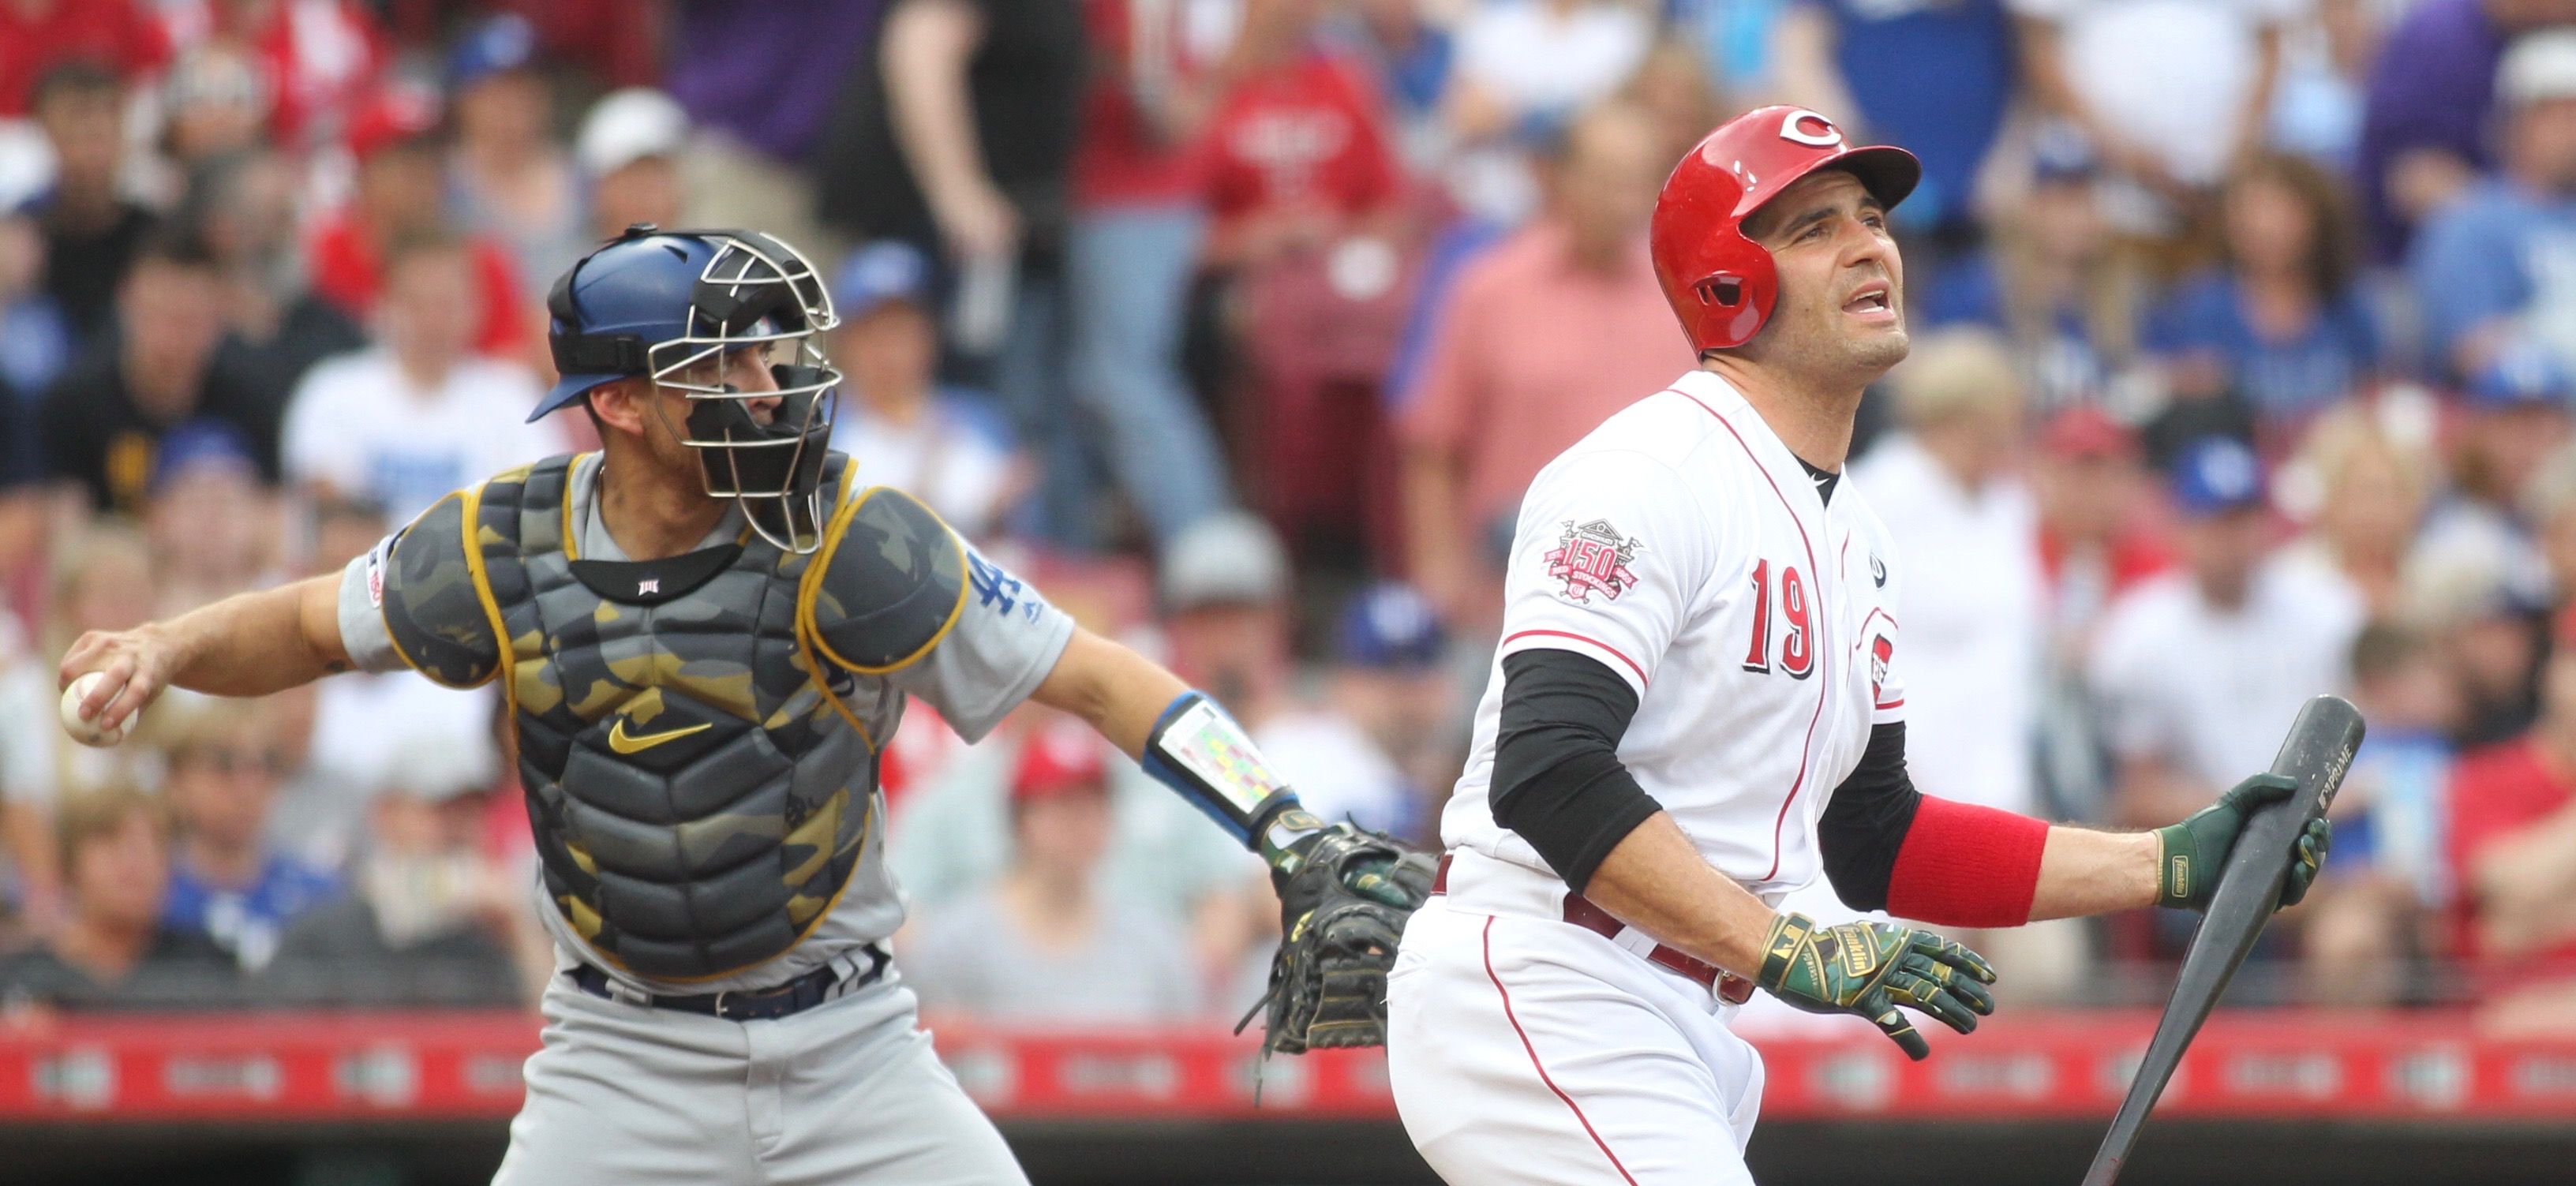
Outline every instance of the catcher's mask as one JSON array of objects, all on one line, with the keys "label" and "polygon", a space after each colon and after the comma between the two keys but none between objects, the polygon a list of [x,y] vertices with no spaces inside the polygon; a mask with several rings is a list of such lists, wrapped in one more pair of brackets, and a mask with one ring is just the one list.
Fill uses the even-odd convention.
[{"label": "catcher's mask", "polygon": [[[568,270],[549,293],[550,345],[561,380],[531,416],[531,420],[582,397],[601,383],[639,374],[686,397],[691,410],[673,434],[698,454],[708,494],[738,501],[755,532],[779,548],[802,554],[817,550],[827,510],[820,484],[841,376],[821,354],[813,338],[839,324],[827,290],[808,259],[785,242],[764,233],[735,230],[664,231],[639,223]],[[776,389],[747,391],[726,380],[744,350],[756,350]],[[754,406],[769,406],[765,420]]]}]

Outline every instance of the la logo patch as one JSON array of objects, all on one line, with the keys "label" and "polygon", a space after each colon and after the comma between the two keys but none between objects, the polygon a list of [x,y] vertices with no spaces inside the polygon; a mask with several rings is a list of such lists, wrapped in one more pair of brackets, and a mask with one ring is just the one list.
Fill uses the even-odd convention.
[{"label": "la logo patch", "polygon": [[1635,574],[1627,567],[1641,547],[1640,538],[1625,536],[1606,520],[1594,520],[1579,526],[1570,520],[1564,522],[1558,546],[1543,556],[1550,577],[1564,583],[1560,594],[1574,603],[1587,604],[1594,591],[1613,601],[1636,582]]}]

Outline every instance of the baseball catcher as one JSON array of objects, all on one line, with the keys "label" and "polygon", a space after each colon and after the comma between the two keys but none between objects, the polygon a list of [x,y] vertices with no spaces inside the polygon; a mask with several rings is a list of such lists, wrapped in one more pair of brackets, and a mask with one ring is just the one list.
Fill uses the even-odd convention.
[{"label": "baseball catcher", "polygon": [[170,685],[223,695],[263,696],[343,670],[412,670],[455,689],[497,683],[508,706],[540,869],[531,891],[558,951],[542,1007],[548,1022],[498,1180],[504,1184],[1024,1183],[997,1132],[936,1060],[885,947],[904,911],[884,861],[879,759],[914,696],[974,740],[1028,699],[1080,716],[1268,861],[1287,913],[1271,985],[1268,1045],[1287,1050],[1382,1041],[1384,979],[1408,915],[1429,890],[1422,860],[1384,839],[1312,817],[1220,706],[1148,659],[1087,632],[903,492],[855,484],[848,458],[827,449],[839,376],[812,340],[837,324],[830,297],[806,258],[774,236],[743,230],[667,231],[640,224],[575,264],[552,288],[550,346],[561,377],[530,418],[578,405],[598,426],[604,449],[514,469],[449,495],[338,574],[236,598],[130,631],[83,635],[62,660],[62,684],[99,672],[77,715],[111,732]]}]

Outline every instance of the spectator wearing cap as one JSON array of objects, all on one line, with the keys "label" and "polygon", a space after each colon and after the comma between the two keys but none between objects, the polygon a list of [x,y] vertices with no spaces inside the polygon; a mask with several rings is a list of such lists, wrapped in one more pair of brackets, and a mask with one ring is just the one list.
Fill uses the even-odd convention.
[{"label": "spectator wearing cap", "polygon": [[262,148],[212,160],[194,171],[175,219],[204,243],[221,273],[223,314],[229,328],[211,364],[217,382],[262,408],[268,425],[280,423],[294,389],[309,369],[324,358],[365,347],[365,333],[347,313],[312,289],[295,257],[297,174],[288,158]]},{"label": "spectator wearing cap", "polygon": [[199,419],[181,425],[166,436],[156,452],[144,525],[156,555],[156,617],[169,617],[237,593],[272,584],[283,577],[280,510],[261,477],[247,440],[231,425],[221,420]]},{"label": "spectator wearing cap", "polygon": [[1992,221],[1988,249],[1935,272],[1926,283],[1919,324],[1931,328],[1963,323],[1981,324],[2004,334],[2029,377],[2031,403],[2044,414],[2076,404],[2118,401],[2137,362],[2142,320],[2151,300],[2151,281],[2142,259],[2110,228],[2099,193],[2100,166],[2097,154],[2081,134],[2060,123],[2046,126],[2034,139],[2030,189]]},{"label": "spectator wearing cap", "polygon": [[2506,1032],[2576,1033],[2576,918],[2567,907],[2576,897],[2576,779],[2569,772],[2576,769],[2576,616],[2562,611],[2555,622],[2555,647],[2541,674],[2541,716],[2519,737],[2462,755],[2449,782],[2448,852],[2456,893],[2454,940],[2458,954],[2471,960],[2489,1024]]},{"label": "spectator wearing cap", "polygon": [[588,233],[588,204],[579,172],[554,137],[553,101],[548,81],[538,70],[536,33],[528,19],[512,12],[478,20],[460,33],[448,57],[446,78],[456,140],[448,173],[450,212],[457,225],[505,246],[530,306],[541,306],[552,283],[594,245]]},{"label": "spectator wearing cap", "polygon": [[1972,330],[1925,335],[1892,377],[1904,430],[1884,439],[1852,468],[1853,481],[1878,511],[1906,564],[1894,611],[1905,623],[1909,771],[1925,793],[2027,815],[2038,811],[2029,759],[2039,670],[2042,584],[2037,513],[2029,492],[2015,473],[2022,445],[2022,390],[2012,360],[1997,337]]},{"label": "spectator wearing cap", "polygon": [[2576,27],[2532,32],[2511,43],[2496,75],[2501,170],[2431,217],[2417,237],[2408,266],[2438,362],[2463,378],[2480,375],[2517,341],[2529,342],[2556,356],[2562,366],[2576,367]]},{"label": "spectator wearing cap", "polygon": [[288,927],[263,977],[262,994],[292,1003],[414,1007],[508,1007],[521,1003],[526,982],[515,952],[527,950],[538,925],[527,909],[525,880],[486,849],[486,822],[495,774],[489,753],[419,739],[406,745],[368,807],[368,838],[340,893],[314,906]]},{"label": "spectator wearing cap", "polygon": [[[2554,451],[2571,438],[2570,400],[2576,398],[2576,378],[2554,355],[2533,345],[2510,345],[2470,381],[2456,428],[2447,491],[2432,506],[2407,557],[2404,595],[2418,611],[2449,621],[2485,621],[2494,645],[2472,649],[2487,657],[2471,664],[2483,674],[2472,676],[2472,738],[2491,741],[2527,723],[2531,704],[2530,657],[2538,652],[2540,622],[2531,616],[2548,603],[2551,592],[2548,564],[2523,513],[2535,478]],[[2505,647],[2506,634],[2521,638],[2519,645]],[[2518,665],[2507,658],[2508,651],[2522,658]]]},{"label": "spectator wearing cap", "polygon": [[2284,155],[2263,155],[2235,171],[2221,193],[2223,266],[2182,286],[2147,322],[2145,345],[2160,361],[2172,386],[2198,394],[2232,392],[2277,436],[2290,436],[2298,425],[2359,391],[2378,366],[2380,335],[2357,287],[2358,243],[2342,191],[2343,182],[2312,161]]},{"label": "spectator wearing cap", "polygon": [[211,699],[189,708],[175,724],[156,734],[167,765],[163,792],[175,822],[176,841],[170,886],[162,906],[162,922],[173,929],[204,935],[231,954],[245,972],[257,972],[274,956],[285,929],[302,913],[336,893],[335,877],[271,846],[267,837],[270,817],[289,759],[279,734],[283,720],[277,702]]},{"label": "spectator wearing cap", "polygon": [[1461,629],[1482,629],[1500,621],[1500,567],[1523,491],[1542,466],[1642,393],[1655,391],[1695,365],[1689,347],[1656,318],[1664,305],[1642,242],[1662,177],[1668,167],[1653,120],[1631,104],[1612,102],[1587,111],[1568,131],[1550,167],[1548,213],[1464,266],[1435,320],[1424,372],[1397,415],[1410,580]]},{"label": "spectator wearing cap", "polygon": [[[403,0],[379,0],[375,4],[401,42],[408,46],[434,46],[439,42],[443,24],[456,9],[514,15],[529,21],[537,46],[546,58],[575,67],[582,83],[594,89],[648,84],[661,74],[664,49],[664,5],[640,5],[631,0]],[[810,12],[816,7],[808,0],[794,0],[785,5],[756,1],[752,3],[684,4],[681,8],[784,8]],[[673,39],[676,45],[687,45],[686,37]]]},{"label": "spectator wearing cap", "polygon": [[665,93],[648,87],[631,87],[602,96],[585,115],[574,144],[574,157],[588,186],[590,206],[588,233],[595,240],[615,239],[627,226],[642,222],[668,227],[683,226],[685,199],[679,163],[690,133],[687,113]]},{"label": "spectator wearing cap", "polygon": [[1012,854],[1008,868],[983,889],[927,914],[898,949],[904,978],[920,996],[923,1013],[1005,1024],[1043,1025],[1172,1023],[1196,1016],[1201,996],[1186,937],[1165,918],[1105,889],[1101,870],[1113,836],[1105,747],[1097,737],[1069,720],[1051,717],[1029,729],[1010,779],[1009,808]]},{"label": "spectator wearing cap", "polygon": [[2056,811],[2074,818],[2104,818],[2109,782],[2087,668],[2102,621],[2110,606],[2142,583],[2172,567],[2174,559],[2153,515],[2153,484],[2134,434],[2097,408],[2078,404],[2048,419],[2030,470],[2037,520],[2037,545],[2044,583],[2044,690],[2038,703],[2039,775],[2043,792]]},{"label": "spectator wearing cap", "polygon": [[2092,659],[2092,681],[2118,774],[2110,822],[2130,826],[2179,817],[2178,804],[2205,802],[2248,772],[2266,770],[2298,710],[2311,696],[2348,687],[2349,647],[2362,621],[2362,608],[2349,591],[2277,562],[2264,473],[2252,450],[2230,438],[2208,438],[2181,449],[2171,475],[2170,496],[2181,521],[2182,569],[2139,585],[2111,609]]},{"label": "spectator wearing cap", "polygon": [[165,434],[187,422],[204,416],[228,422],[248,442],[265,480],[275,480],[276,444],[273,415],[212,366],[224,330],[221,276],[201,243],[176,231],[163,231],[144,244],[117,292],[117,326],[56,380],[40,408],[41,438],[51,476],[82,486],[93,509],[140,517],[148,502],[156,449]]},{"label": "spectator wearing cap", "polygon": [[168,818],[157,799],[122,786],[88,792],[65,803],[57,827],[58,860],[68,889],[68,907],[62,923],[32,947],[0,957],[0,1010],[33,1007],[70,1011],[160,1009],[223,1005],[237,998],[232,957],[204,935],[166,926],[161,916],[170,875]]},{"label": "spectator wearing cap", "polygon": [[317,365],[298,386],[286,413],[283,448],[289,480],[310,496],[370,499],[400,523],[480,476],[545,457],[565,448],[560,417],[522,423],[542,392],[534,377],[517,362],[473,355],[473,251],[465,240],[432,231],[397,238],[387,253],[385,287],[375,314],[379,345]]},{"label": "spectator wearing cap", "polygon": [[[430,95],[395,87],[375,94],[353,115],[347,133],[348,147],[356,162],[355,188],[350,203],[318,225],[306,246],[314,290],[362,322],[371,316],[384,285],[389,250],[398,239],[446,233],[447,157],[438,139],[438,110]],[[466,240],[474,280],[468,304],[475,328],[470,342],[483,354],[512,357],[536,344],[535,322],[506,249],[479,235]]]},{"label": "spectator wearing cap", "polygon": [[2576,21],[2576,4],[2565,0],[2420,0],[2393,17],[2369,74],[2354,172],[2363,206],[2373,262],[2392,263],[2404,258],[2414,234],[2424,221],[2472,187],[2480,174],[2493,167],[2492,115],[2497,96],[2497,68],[2508,41],[2529,30]]},{"label": "spectator wearing cap", "polygon": [[95,340],[108,328],[120,283],[156,222],[151,212],[124,196],[120,182],[124,158],[125,90],[114,73],[91,61],[79,58],[51,67],[37,79],[32,92],[32,112],[51,146],[56,165],[52,184],[23,208],[42,226],[46,240],[45,285],[83,342]]},{"label": "spectator wearing cap", "polygon": [[1395,765],[1407,794],[1400,833],[1421,838],[1421,829],[1436,820],[1438,805],[1459,776],[1468,741],[1448,634],[1434,606],[1409,586],[1391,581],[1369,586],[1353,597],[1343,613],[1327,687],[1329,702],[1361,728],[1371,743]]},{"label": "spectator wearing cap", "polygon": [[833,427],[833,447],[852,457],[860,484],[893,486],[920,498],[969,539],[982,539],[997,526],[1021,484],[1003,419],[978,395],[934,384],[939,338],[928,302],[928,261],[916,248],[899,240],[884,240],[855,251],[839,272],[834,294],[842,323],[832,338],[832,356],[845,372],[844,401]]}]

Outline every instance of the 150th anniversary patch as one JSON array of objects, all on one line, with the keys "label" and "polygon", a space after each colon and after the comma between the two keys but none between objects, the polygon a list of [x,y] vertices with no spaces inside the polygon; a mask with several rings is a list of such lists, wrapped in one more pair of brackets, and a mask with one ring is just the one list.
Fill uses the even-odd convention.
[{"label": "150th anniversary patch", "polygon": [[1570,520],[1564,522],[1558,545],[1543,556],[1550,577],[1563,583],[1559,595],[1578,604],[1589,604],[1592,594],[1598,592],[1607,600],[1615,600],[1637,580],[1628,566],[1642,546],[1639,537],[1626,536],[1604,518],[1579,525]]}]

